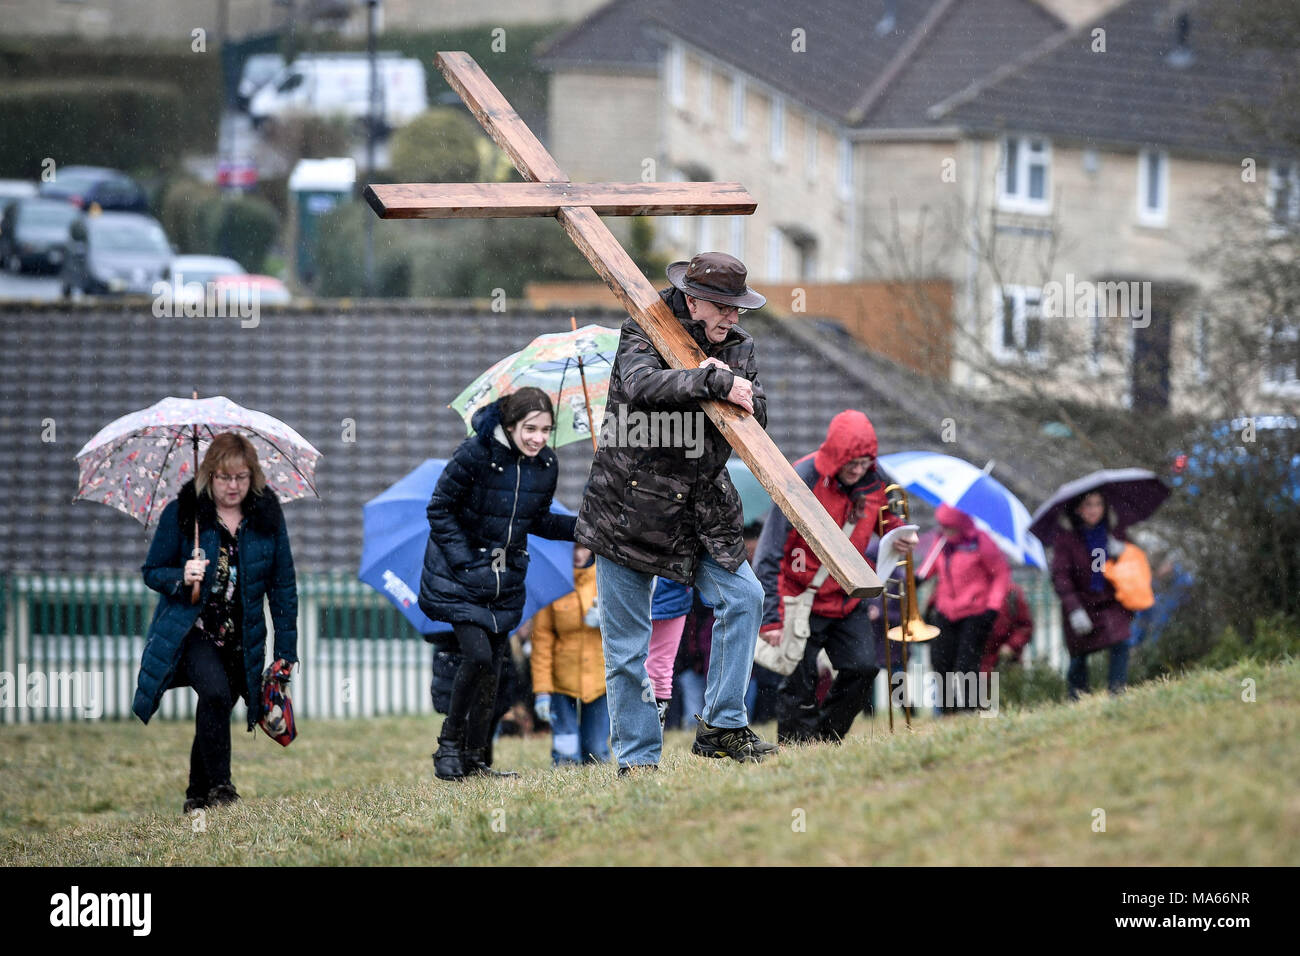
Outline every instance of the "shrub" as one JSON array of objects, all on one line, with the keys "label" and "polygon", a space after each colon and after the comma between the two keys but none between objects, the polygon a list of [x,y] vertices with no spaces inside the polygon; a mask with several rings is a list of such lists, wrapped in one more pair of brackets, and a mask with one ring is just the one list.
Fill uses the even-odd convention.
[{"label": "shrub", "polygon": [[288,175],[260,178],[252,194],[270,203],[282,220],[287,220],[290,215],[288,184]]},{"label": "shrub", "polygon": [[37,179],[47,156],[60,165],[101,165],[124,170],[147,169],[172,169],[179,165],[183,143],[181,132],[182,94],[176,86],[160,83],[73,79],[10,83],[0,89],[0,175]]},{"label": "shrub", "polygon": [[[0,92],[27,83],[50,89],[68,81],[100,88],[111,85],[135,90],[160,85],[183,92],[183,102],[179,102],[169,118],[166,139],[156,135],[147,123],[137,127],[101,122],[91,127],[92,136],[82,144],[88,154],[127,150],[144,161],[103,162],[124,170],[174,167],[177,163],[159,161],[157,154],[168,160],[185,152],[199,153],[215,151],[223,99],[221,60],[215,52],[195,53],[187,34],[182,42],[165,42],[132,37],[116,38],[38,37],[17,35],[0,37]],[[113,130],[114,137],[101,137],[102,130]],[[0,141],[8,138],[9,128],[0,122],[6,134]]]},{"label": "shrub", "polygon": [[189,254],[207,253],[216,247],[216,235],[221,203],[220,193],[215,187],[187,178],[179,178],[172,181],[164,190],[159,218],[174,248],[180,253]]},{"label": "shrub", "polygon": [[1066,699],[1067,687],[1065,679],[1052,668],[1044,665],[1029,668],[1016,664],[1003,665],[999,670],[999,706],[1030,707],[1048,703],[1058,703]]},{"label": "shrub", "polygon": [[1206,667],[1221,668],[1228,667],[1248,658],[1261,663],[1276,662],[1288,657],[1300,656],[1300,622],[1282,615],[1273,615],[1254,620],[1253,634],[1247,639],[1243,638],[1233,626],[1228,627],[1202,662]]},{"label": "shrub", "polygon": [[477,180],[480,167],[478,141],[483,138],[472,122],[459,112],[448,108],[439,108],[424,112],[394,134],[391,143],[390,173],[399,182],[471,182]]},{"label": "shrub", "polygon": [[216,246],[219,254],[235,259],[249,272],[260,273],[267,253],[278,234],[279,220],[273,207],[264,200],[253,197],[241,196],[223,202],[216,234]]}]

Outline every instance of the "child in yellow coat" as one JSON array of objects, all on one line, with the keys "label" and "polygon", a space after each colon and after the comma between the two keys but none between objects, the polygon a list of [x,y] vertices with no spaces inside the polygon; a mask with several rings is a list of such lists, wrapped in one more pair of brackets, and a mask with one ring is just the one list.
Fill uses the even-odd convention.
[{"label": "child in yellow coat", "polygon": [[574,547],[574,591],[539,611],[533,619],[531,667],[537,717],[551,724],[553,733],[552,756],[554,765],[605,762],[609,760],[610,723],[606,699],[605,670],[596,597],[596,582],[593,552],[579,545]]}]

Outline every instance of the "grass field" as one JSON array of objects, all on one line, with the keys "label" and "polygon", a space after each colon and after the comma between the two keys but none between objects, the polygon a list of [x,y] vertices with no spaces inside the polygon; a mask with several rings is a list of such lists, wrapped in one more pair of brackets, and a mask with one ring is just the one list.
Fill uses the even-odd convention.
[{"label": "grass field", "polygon": [[[192,726],[178,722],[0,726],[0,865],[157,865],[265,863],[271,853],[283,864],[1046,864],[1231,865],[1294,864],[1300,854],[1300,661],[1266,666],[1249,663],[1141,686],[1119,699],[1096,695],[1079,704],[919,724],[889,737],[884,720],[861,720],[844,745],[789,748],[759,767],[692,757],[687,734],[670,734],[660,774],[619,780],[611,767],[551,769],[548,738],[508,739],[499,745],[498,764],[523,770],[518,781],[447,784],[434,780],[430,755],[440,717],[307,723],[293,746],[284,751],[261,734],[235,733],[234,775],[244,802],[208,812],[200,824],[179,814]],[[1246,679],[1254,680],[1255,703],[1241,700]]]}]

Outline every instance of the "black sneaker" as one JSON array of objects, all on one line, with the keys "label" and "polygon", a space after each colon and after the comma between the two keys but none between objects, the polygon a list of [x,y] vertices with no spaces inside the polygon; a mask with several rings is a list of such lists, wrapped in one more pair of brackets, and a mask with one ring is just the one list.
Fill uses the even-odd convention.
[{"label": "black sneaker", "polygon": [[196,810],[202,809],[206,809],[209,805],[206,798],[188,798],[184,801],[182,813],[188,814]]},{"label": "black sneaker", "polygon": [[764,756],[774,754],[779,752],[779,745],[763,741],[750,727],[740,728],[750,739],[754,750]]},{"label": "black sneaker", "polygon": [[739,762],[761,762],[769,751],[765,750],[760,751],[755,745],[764,743],[747,727],[733,728],[710,727],[696,714],[699,724],[695,740],[690,751],[694,754],[709,758],[722,758],[729,757]]}]

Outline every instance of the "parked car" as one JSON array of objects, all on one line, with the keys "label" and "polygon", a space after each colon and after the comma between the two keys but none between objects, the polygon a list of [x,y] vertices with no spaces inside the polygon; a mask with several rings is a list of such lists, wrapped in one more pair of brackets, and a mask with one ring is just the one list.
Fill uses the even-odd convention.
[{"label": "parked car", "polygon": [[37,198],[12,200],[0,216],[0,261],[8,271],[15,273],[30,271],[58,271],[62,266],[71,223],[81,214],[66,201]]},{"label": "parked car", "polygon": [[38,190],[36,184],[27,180],[11,179],[0,179],[0,214],[11,203],[16,200],[34,197],[38,195]]},{"label": "parked car", "polygon": [[284,69],[285,63],[283,56],[277,53],[262,53],[251,55],[245,60],[237,90],[236,102],[240,110],[247,111],[253,96],[268,82]]},{"label": "parked car", "polygon": [[153,285],[159,281],[170,281],[170,266],[174,253],[160,224],[150,217],[132,213],[105,212],[93,215],[81,215],[69,226],[69,239],[61,277],[63,295],[68,298],[81,293],[153,294]]},{"label": "parked car", "polygon": [[65,200],[82,209],[88,210],[93,204],[105,211],[148,213],[147,193],[133,179],[118,171],[106,168],[85,166],[69,166],[57,169],[54,180],[40,184],[40,196],[47,198]]},{"label": "parked car", "polygon": [[242,277],[247,274],[237,261],[226,257],[203,255],[181,255],[173,258],[170,265],[174,301],[183,304],[190,301],[205,301],[208,285],[218,279],[226,277]]},{"label": "parked car", "polygon": [[[296,113],[322,116],[339,115],[351,120],[362,120],[369,114],[370,66],[367,55],[342,53],[300,57],[287,66],[253,96],[248,110],[255,124]],[[417,59],[403,58],[390,51],[377,56],[377,69],[380,85],[381,125],[390,129],[402,126],[427,109],[426,73],[423,64]]]},{"label": "parked car", "polygon": [[[1185,451],[1176,452],[1171,465],[1171,485],[1193,496],[1200,494],[1202,483],[1219,470],[1238,470],[1247,475],[1258,475],[1259,469],[1268,467],[1269,459],[1260,459],[1258,450],[1262,449],[1268,455],[1289,455],[1289,460],[1273,461],[1274,466],[1283,468],[1291,480],[1282,490],[1295,502],[1300,502],[1300,423],[1294,415],[1262,415],[1251,418],[1242,417],[1216,423]],[[1242,436],[1253,431],[1249,444]]]},{"label": "parked car", "polygon": [[285,305],[291,302],[291,295],[286,285],[275,277],[256,274],[248,274],[240,276],[225,276],[215,279],[213,285],[218,295],[226,295],[228,303],[251,303],[255,301],[259,305]]}]

